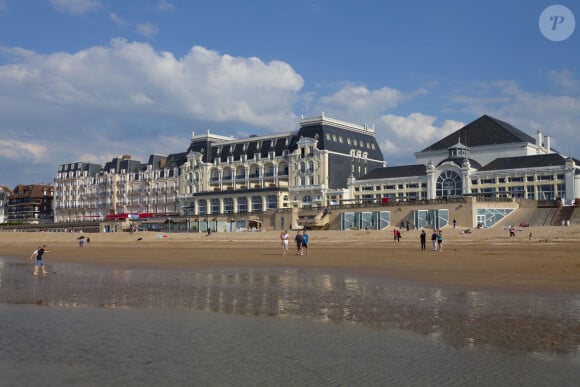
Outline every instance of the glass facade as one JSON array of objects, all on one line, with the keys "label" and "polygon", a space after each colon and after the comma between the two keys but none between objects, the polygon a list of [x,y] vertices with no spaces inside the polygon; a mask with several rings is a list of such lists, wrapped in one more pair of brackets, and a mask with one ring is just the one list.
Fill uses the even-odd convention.
[{"label": "glass facade", "polygon": [[345,212],[341,214],[341,230],[347,230],[351,229],[356,230],[360,229],[365,230],[379,230],[389,226],[390,224],[390,211],[365,211],[363,212]]},{"label": "glass facade", "polygon": [[488,208],[486,209],[477,209],[476,215],[477,217],[478,227],[483,227],[487,228],[491,227],[501,220],[506,216],[510,214],[514,210],[511,208]]}]

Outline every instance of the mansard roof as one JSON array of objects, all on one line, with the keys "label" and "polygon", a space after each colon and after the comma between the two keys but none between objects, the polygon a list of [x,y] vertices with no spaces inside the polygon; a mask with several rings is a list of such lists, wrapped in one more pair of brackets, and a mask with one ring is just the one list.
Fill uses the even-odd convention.
[{"label": "mansard roof", "polygon": [[487,115],[484,115],[479,118],[466,125],[462,128],[452,133],[439,141],[424,149],[421,152],[445,150],[456,144],[459,137],[462,144],[468,147],[473,147],[485,145],[493,145],[517,143],[535,143],[535,139],[519,129],[505,122]]},{"label": "mansard roof", "polygon": [[289,133],[282,133],[262,136],[253,136],[243,139],[235,139],[229,138],[225,140],[221,139],[215,140],[211,136],[194,138],[186,153],[190,151],[198,152],[203,154],[202,160],[210,163],[219,158],[221,162],[226,162],[229,156],[233,156],[234,160],[240,160],[241,156],[245,155],[249,158],[253,158],[255,153],[259,153],[261,158],[267,158],[270,151],[274,151],[276,156],[281,156],[284,150],[289,150],[288,145],[295,134]]},{"label": "mansard roof", "polygon": [[240,160],[241,155],[246,155],[249,159],[253,158],[255,153],[259,153],[261,158],[266,158],[272,150],[278,158],[283,155],[284,151],[292,152],[296,150],[297,145],[301,138],[315,138],[318,142],[318,149],[349,155],[352,150],[359,150],[367,154],[367,159],[383,161],[383,155],[376,141],[374,129],[370,127],[357,125],[322,116],[301,120],[299,130],[295,132],[274,134],[259,136],[253,136],[243,139],[236,139],[206,134],[193,137],[187,151],[203,153],[202,161],[211,163],[218,158],[222,162],[226,162],[229,155],[233,156],[234,160]]},{"label": "mansard roof", "polygon": [[141,162],[136,160],[132,160],[129,156],[124,156],[120,157],[117,157],[106,163],[102,171],[104,172],[108,172],[113,169],[115,173],[120,173],[122,169],[128,172],[134,172],[138,170],[141,166]]},{"label": "mansard roof", "polygon": [[406,165],[389,167],[377,168],[373,170],[365,175],[357,179],[357,181],[364,180],[382,179],[389,178],[396,178],[416,176],[426,176],[426,166],[421,164],[413,164],[411,165]]},{"label": "mansard roof", "polygon": [[[498,158],[492,161],[480,169],[478,171],[489,171],[513,169],[518,169],[542,167],[553,166],[565,166],[566,158],[557,153],[549,153],[551,154],[522,156],[512,157]],[[574,163],[578,164],[577,159]]]},{"label": "mansard roof", "polygon": [[171,168],[178,167],[184,164],[187,160],[187,152],[181,152],[179,153],[171,154],[167,156],[166,161],[165,167],[167,168]]},{"label": "mansard roof", "polygon": [[[296,149],[296,144],[301,137],[308,137],[318,139],[318,149],[344,154],[350,154],[351,150],[360,151],[367,154],[367,159],[383,161],[384,159],[375,137],[375,132],[373,128],[366,125],[362,126],[348,123],[330,118],[323,115],[324,116],[307,119],[303,119],[297,135],[293,140],[290,149],[291,152]],[[330,136],[330,139],[326,136]]]}]

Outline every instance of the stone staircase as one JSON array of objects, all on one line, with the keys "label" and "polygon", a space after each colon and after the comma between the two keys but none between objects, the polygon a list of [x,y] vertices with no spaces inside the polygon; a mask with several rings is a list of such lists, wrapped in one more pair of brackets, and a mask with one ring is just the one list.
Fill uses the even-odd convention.
[{"label": "stone staircase", "polygon": [[562,206],[557,209],[553,215],[551,219],[550,225],[554,226],[558,226],[569,221],[573,218],[575,207],[573,206]]},{"label": "stone staircase", "polygon": [[553,208],[538,208],[530,218],[529,223],[530,226],[543,226],[550,225],[555,213],[556,213],[557,209],[552,207]]}]

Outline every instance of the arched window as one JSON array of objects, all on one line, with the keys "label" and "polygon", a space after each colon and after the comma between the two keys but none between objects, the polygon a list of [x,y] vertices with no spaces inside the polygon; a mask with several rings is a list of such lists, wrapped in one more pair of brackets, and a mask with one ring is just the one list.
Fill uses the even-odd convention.
[{"label": "arched window", "polygon": [[198,205],[199,215],[206,215],[207,213],[207,202],[205,199],[201,199],[203,200],[200,200]]},{"label": "arched window", "polygon": [[228,167],[229,168],[224,168],[222,178],[224,180],[231,180],[233,175],[232,170],[232,169]]},{"label": "arched window", "polygon": [[247,212],[248,210],[248,202],[246,197],[242,197],[238,198],[238,212],[240,213]]},{"label": "arched window", "polygon": [[305,195],[302,201],[303,207],[308,207],[312,205],[312,197],[309,195]]},{"label": "arched window", "polygon": [[224,198],[224,212],[227,214],[233,213],[233,198]]},{"label": "arched window", "polygon": [[214,198],[210,200],[211,206],[211,214],[219,214],[220,212],[220,200],[216,198]]},{"label": "arched window", "polygon": [[278,165],[278,175],[281,176],[287,176],[288,174],[288,163],[284,162],[283,162]]},{"label": "arched window", "polygon": [[265,177],[269,177],[274,176],[274,165],[272,164],[266,164],[264,168],[264,175]]},{"label": "arched window", "polygon": [[252,199],[252,212],[259,212],[263,210],[262,197],[260,196],[253,196]]},{"label": "arched window", "polygon": [[462,179],[460,175],[456,172],[448,170],[440,174],[437,180],[436,187],[436,197],[449,196],[453,196],[462,195]]},{"label": "arched window", "polygon": [[266,203],[267,209],[276,209],[278,206],[278,200],[276,195],[268,195],[266,199]]}]

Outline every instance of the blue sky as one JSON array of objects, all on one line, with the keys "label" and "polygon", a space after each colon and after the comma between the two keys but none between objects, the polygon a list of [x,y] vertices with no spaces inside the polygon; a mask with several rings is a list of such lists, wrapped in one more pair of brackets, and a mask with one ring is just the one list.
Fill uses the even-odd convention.
[{"label": "blue sky", "polygon": [[552,148],[580,158],[580,27],[566,40],[554,42],[541,35],[538,20],[545,7],[560,3],[580,18],[580,3],[576,1],[401,1],[296,0],[292,1],[224,1],[0,0],[0,186],[52,182],[59,164],[80,161],[103,163],[123,153],[145,162],[149,155],[186,151],[192,132],[206,131],[235,137],[297,130],[300,116],[316,116],[322,112],[337,119],[375,126],[378,142],[389,165],[414,163],[414,153],[485,113],[503,120],[532,135],[538,130],[551,137]]}]

